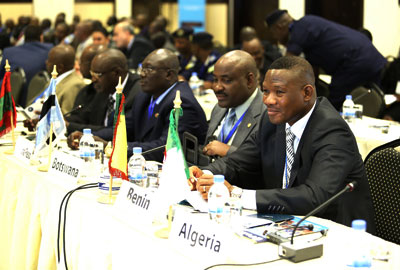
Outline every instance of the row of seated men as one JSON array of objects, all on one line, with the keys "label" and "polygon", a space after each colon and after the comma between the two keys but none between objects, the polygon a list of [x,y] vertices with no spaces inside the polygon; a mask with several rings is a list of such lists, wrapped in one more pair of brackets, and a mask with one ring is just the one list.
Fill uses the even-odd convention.
[{"label": "row of seated men", "polygon": [[[314,73],[310,64],[304,58],[293,56],[282,57],[274,62],[266,73],[261,89],[259,88],[256,62],[249,53],[239,50],[231,51],[219,58],[214,67],[212,87],[218,100],[209,123],[187,83],[178,80],[179,60],[174,53],[166,49],[155,50],[144,59],[140,75],[129,74],[126,57],[119,51],[92,45],[85,49],[81,57],[83,73],[88,70],[93,82],[78,93],[78,103],[85,103],[83,108],[66,118],[69,133],[68,142],[71,148],[78,148],[76,141],[81,135],[81,127],[92,127],[97,140],[110,141],[112,137],[111,113],[115,109],[112,105],[115,97],[115,87],[120,76],[123,82],[123,93],[127,96],[126,113],[127,132],[129,144],[128,155],[133,146],[141,146],[145,151],[165,144],[168,130],[168,116],[171,110],[176,91],[181,90],[183,115],[179,123],[179,133],[190,132],[202,142],[206,141],[206,136],[215,138],[204,145],[203,152],[208,155],[221,156],[212,163],[202,168],[225,176],[231,194],[240,198],[245,208],[254,209],[261,213],[286,213],[303,215],[327,200],[351,181],[356,181],[358,185],[354,192],[349,193],[317,215],[349,226],[354,218],[367,219],[369,232],[375,232],[372,204],[363,164],[354,136],[349,127],[325,97],[316,98]],[[211,176],[196,167],[191,167],[191,172],[198,180],[193,185],[206,199],[212,182]],[[146,158],[162,161],[163,152],[151,152]],[[84,61],[91,54],[92,61]]]}]

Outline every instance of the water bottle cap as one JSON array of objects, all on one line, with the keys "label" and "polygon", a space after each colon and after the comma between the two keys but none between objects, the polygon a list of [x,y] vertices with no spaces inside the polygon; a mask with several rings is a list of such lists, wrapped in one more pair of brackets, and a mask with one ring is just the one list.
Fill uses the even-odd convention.
[{"label": "water bottle cap", "polygon": [[87,128],[85,129],[83,129],[83,134],[91,134],[91,129]]},{"label": "water bottle cap", "polygon": [[142,148],[140,147],[133,147],[133,153],[136,154],[141,154],[142,152]]},{"label": "water bottle cap", "polygon": [[356,230],[360,230],[365,231],[366,229],[366,225],[367,227],[366,221],[361,219],[357,219],[359,220],[353,220],[352,223],[352,228]]},{"label": "water bottle cap", "polygon": [[224,183],[224,175],[214,175],[214,183]]},{"label": "water bottle cap", "polygon": [[198,76],[197,72],[192,72],[192,75],[190,76]]},{"label": "water bottle cap", "polygon": [[346,101],[348,99],[352,100],[352,95],[346,95]]}]

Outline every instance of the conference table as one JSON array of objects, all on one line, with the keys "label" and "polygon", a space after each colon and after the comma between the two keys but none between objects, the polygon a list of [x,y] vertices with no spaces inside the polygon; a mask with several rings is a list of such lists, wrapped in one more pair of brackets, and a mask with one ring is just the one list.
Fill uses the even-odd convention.
[{"label": "conference table", "polygon": [[[126,216],[117,214],[113,205],[97,203],[98,189],[87,189],[73,194],[68,205],[65,237],[66,241],[66,258],[68,269],[154,269],[158,268],[171,269],[203,269],[215,263],[205,256],[201,256],[191,248],[181,249],[169,239],[157,238],[154,233],[168,222],[163,218],[149,226],[135,226],[126,220]],[[60,263],[57,263],[57,228],[60,203],[66,193],[78,184],[45,172],[39,172],[36,167],[16,156],[3,154],[7,147],[0,147],[0,269],[65,269],[62,255]],[[311,221],[329,227],[328,235],[319,240],[324,244],[323,257],[298,263],[294,263],[284,259],[279,260],[277,244],[269,243],[256,243],[232,233],[229,239],[229,252],[220,260],[225,263],[244,264],[273,261],[269,263],[251,266],[252,269],[345,269],[346,260],[354,235],[352,229],[332,221],[311,216]],[[373,262],[373,269],[400,269],[400,246],[366,233],[363,238],[376,258]],[[208,219],[208,214],[195,213],[196,217]],[[237,267],[221,266],[215,269],[232,269]]]}]

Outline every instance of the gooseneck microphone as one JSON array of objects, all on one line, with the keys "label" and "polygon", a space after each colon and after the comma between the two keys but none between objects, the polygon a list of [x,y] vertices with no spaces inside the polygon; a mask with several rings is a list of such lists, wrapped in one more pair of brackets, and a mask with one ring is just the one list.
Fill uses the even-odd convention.
[{"label": "gooseneck microphone", "polygon": [[81,104],[77,106],[70,111],[64,114],[63,117],[67,117],[68,116],[74,112],[79,110],[83,108],[83,105]]},{"label": "gooseneck microphone", "polygon": [[371,93],[372,92],[371,89],[368,89],[367,92],[364,93],[359,96],[354,98],[353,101],[354,103],[362,98],[367,95]]},{"label": "gooseneck microphone", "polygon": [[165,144],[157,147],[153,148],[152,148],[146,151],[142,152],[142,155],[150,154],[150,153],[158,151],[165,148],[166,145]]},{"label": "gooseneck microphone", "polygon": [[344,189],[343,189],[335,195],[313,210],[311,211],[300,220],[295,226],[292,233],[291,238],[291,243],[293,246],[293,239],[296,231],[300,224],[306,219],[312,215],[318,212],[327,206],[344,193],[353,191],[357,184],[356,180],[347,184]]}]

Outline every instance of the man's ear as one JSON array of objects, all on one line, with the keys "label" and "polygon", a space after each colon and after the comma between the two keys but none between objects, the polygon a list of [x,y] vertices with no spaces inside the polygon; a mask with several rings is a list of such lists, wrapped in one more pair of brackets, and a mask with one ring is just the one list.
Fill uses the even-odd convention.
[{"label": "man's ear", "polygon": [[255,74],[251,72],[249,72],[246,77],[247,77],[247,86],[249,89],[253,87],[257,80],[257,78],[256,74]]},{"label": "man's ear", "polygon": [[312,98],[314,94],[315,90],[313,86],[309,84],[308,84],[304,86],[303,89],[304,101],[310,101]]}]

